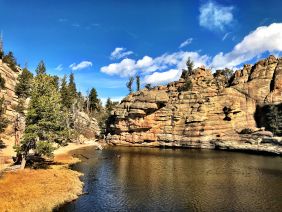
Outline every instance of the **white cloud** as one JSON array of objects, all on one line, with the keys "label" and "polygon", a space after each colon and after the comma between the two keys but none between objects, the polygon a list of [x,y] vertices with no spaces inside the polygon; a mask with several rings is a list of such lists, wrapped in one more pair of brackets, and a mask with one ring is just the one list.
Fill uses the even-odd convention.
[{"label": "white cloud", "polygon": [[187,46],[192,43],[193,39],[194,38],[189,38],[187,39],[183,42],[180,44],[179,48],[183,48]]},{"label": "white cloud", "polygon": [[171,69],[171,70],[163,72],[154,72],[153,74],[145,76],[144,79],[144,84],[159,84],[166,83],[178,80],[181,74],[181,70],[173,69]]},{"label": "white cloud", "polygon": [[[182,69],[186,67],[187,58],[190,57],[196,67],[203,65],[217,69],[226,68],[224,67],[235,68],[239,67],[243,63],[255,58],[259,58],[267,51],[272,54],[281,55],[282,51],[282,23],[274,23],[270,25],[258,28],[254,31],[245,36],[243,40],[235,46],[231,52],[225,54],[221,52],[213,57],[193,51],[190,52],[186,51],[178,51],[171,53],[166,53],[154,58],[147,55],[137,60],[127,58],[118,63],[113,63],[103,67],[99,70],[102,72],[111,75],[116,75],[122,77],[134,76],[137,72],[141,75],[143,84],[145,83],[158,84],[166,83],[172,81],[178,80]],[[225,35],[230,37],[230,34]]]},{"label": "white cloud", "polygon": [[58,65],[55,69],[57,71],[62,71],[63,69],[63,65],[62,64]]},{"label": "white cloud", "polygon": [[70,69],[74,71],[83,69],[91,67],[93,64],[92,62],[88,61],[83,61],[78,64],[74,63],[69,66]]},{"label": "white cloud", "polygon": [[[123,77],[134,76],[138,72],[143,75],[158,73],[160,74],[165,72],[169,70],[171,71],[170,74],[175,73],[170,70],[174,69],[180,70],[186,66],[186,61],[189,56],[194,62],[195,66],[206,65],[210,58],[206,55],[201,55],[197,52],[191,52],[179,51],[169,54],[164,54],[158,57],[154,58],[145,55],[142,59],[137,60],[129,59],[127,58],[118,63],[113,63],[108,65],[101,68],[100,71],[109,75],[117,75]],[[166,75],[164,74],[161,79],[163,80],[159,80],[155,84],[163,81],[167,81]],[[171,81],[175,81],[175,74],[171,76]],[[146,78],[147,80],[152,79],[159,74],[155,74],[152,78]]]},{"label": "white cloud", "polygon": [[126,58],[127,59],[123,59],[120,63],[113,63],[107,66],[105,66],[101,68],[101,72],[105,73],[109,75],[120,75],[121,77],[132,76],[136,73],[135,64],[135,60],[130,59]]},{"label": "white cloud", "polygon": [[215,68],[234,67],[252,59],[261,54],[267,51],[272,52],[282,51],[282,23],[273,23],[272,25],[259,27],[256,30],[245,36],[243,40],[235,46],[231,52],[225,54],[221,52],[214,57],[211,65]]},{"label": "white cloud", "polygon": [[233,14],[232,14],[234,7],[230,6],[223,6],[213,1],[210,1],[206,3],[202,5],[201,4],[200,11],[199,22],[200,26],[204,27],[210,30],[219,30],[224,31],[225,27],[232,23],[233,19]]},{"label": "white cloud", "polygon": [[117,47],[111,54],[111,58],[112,60],[117,59],[121,59],[133,54],[133,52],[131,51],[126,51],[126,48],[121,47]]}]

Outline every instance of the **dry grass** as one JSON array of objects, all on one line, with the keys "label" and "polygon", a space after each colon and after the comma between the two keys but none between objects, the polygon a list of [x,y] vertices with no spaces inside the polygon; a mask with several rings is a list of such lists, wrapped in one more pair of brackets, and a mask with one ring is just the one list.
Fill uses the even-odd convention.
[{"label": "dry grass", "polygon": [[53,208],[65,202],[76,199],[79,194],[81,194],[83,184],[79,179],[80,173],[64,168],[59,169],[35,170],[28,169],[15,172],[7,173],[4,178],[0,179],[0,211],[17,211],[21,212],[26,211],[52,211]]},{"label": "dry grass", "polygon": [[69,169],[67,165],[79,162],[79,159],[72,156],[69,151],[87,146],[95,145],[95,143],[91,143],[83,145],[71,144],[55,151],[54,164],[49,167],[49,169],[36,169],[38,170],[29,169],[21,170],[14,172],[5,173],[4,176],[0,177],[0,212],[10,212],[49,211],[62,204],[76,199],[82,192],[83,184],[79,179],[80,173]]}]

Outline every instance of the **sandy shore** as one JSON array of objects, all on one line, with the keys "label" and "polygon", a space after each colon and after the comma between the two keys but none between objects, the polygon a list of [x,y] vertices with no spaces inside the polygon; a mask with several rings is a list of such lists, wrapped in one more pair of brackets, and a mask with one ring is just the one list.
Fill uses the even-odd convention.
[{"label": "sandy shore", "polygon": [[96,141],[83,144],[76,144],[72,143],[65,147],[57,149],[54,153],[54,163],[47,169],[39,169],[35,170],[31,169],[19,170],[7,173],[4,174],[0,179],[0,211],[19,211],[23,212],[28,211],[49,211],[62,204],[74,200],[82,193],[83,185],[79,178],[82,174],[68,168],[70,164],[78,162],[79,158],[75,158],[70,155],[70,151],[89,146],[97,146]]}]

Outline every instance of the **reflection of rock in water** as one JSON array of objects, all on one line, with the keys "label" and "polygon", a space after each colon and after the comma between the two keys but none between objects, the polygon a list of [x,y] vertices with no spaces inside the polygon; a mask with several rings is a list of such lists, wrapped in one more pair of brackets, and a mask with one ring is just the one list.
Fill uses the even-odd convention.
[{"label": "reflection of rock in water", "polygon": [[[282,188],[280,183],[282,175],[281,162],[280,158],[244,154],[240,153],[222,152],[203,150],[193,150],[145,148],[106,148],[102,151],[88,150],[79,153],[93,156],[83,163],[77,164],[76,170],[84,172],[85,192],[89,192],[89,194],[62,208],[66,211],[181,211],[260,211],[267,207],[269,211],[278,210],[282,205],[279,194]],[[97,157],[108,158],[108,160],[102,160]],[[117,159],[118,154],[121,158]]]},{"label": "reflection of rock in water", "polygon": [[[190,77],[193,86],[190,90],[178,92],[179,88],[185,83],[184,79],[170,83],[166,86],[159,86],[151,90],[144,89],[138,92],[131,94],[122,100],[122,102],[113,112],[108,121],[108,131],[112,135],[106,140],[114,145],[141,146],[169,146],[203,148],[247,149],[245,150],[266,151],[282,153],[282,147],[271,142],[267,145],[260,141],[268,138],[270,134],[266,132],[253,135],[240,134],[241,131],[248,128],[253,132],[264,131],[258,128],[255,117],[258,105],[263,104],[276,104],[282,102],[282,58],[278,59],[271,55],[269,58],[259,61],[253,66],[249,65],[245,65],[243,69],[236,71],[228,84],[225,76],[219,72],[213,75],[211,71],[203,67],[195,69]],[[271,129],[265,126],[267,130]]]}]

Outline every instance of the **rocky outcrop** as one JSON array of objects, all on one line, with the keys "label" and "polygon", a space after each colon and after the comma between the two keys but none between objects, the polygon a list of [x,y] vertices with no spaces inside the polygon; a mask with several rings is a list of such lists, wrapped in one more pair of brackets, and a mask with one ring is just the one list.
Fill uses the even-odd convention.
[{"label": "rocky outcrop", "polygon": [[[100,128],[96,119],[94,118],[92,118],[85,113],[81,111],[77,111],[75,114],[74,119],[74,127],[77,132],[81,135],[79,141],[80,140],[86,140],[93,139],[97,138],[100,134]],[[81,137],[82,135],[83,137],[82,139]]]},{"label": "rocky outcrop", "polygon": [[[282,58],[278,59],[271,55],[269,58],[260,61],[253,65],[245,65],[243,69],[235,72],[228,86],[226,84],[226,79],[224,75],[220,74],[214,75],[210,70],[203,67],[195,69],[190,77],[192,84],[192,88],[186,91],[180,91],[185,83],[184,79],[171,83],[166,86],[158,86],[151,90],[144,89],[138,92],[131,94],[122,100],[121,104],[116,107],[108,121],[108,131],[107,142],[117,145],[186,147],[195,148],[213,148],[236,149],[260,151],[268,151],[278,153],[282,153],[281,143],[273,142],[263,143],[265,139],[270,141],[272,137],[270,133],[258,128],[255,118],[256,109],[258,105],[282,103]],[[239,134],[245,129],[251,129],[252,132],[247,134]]]},{"label": "rocky outcrop", "polygon": [[4,97],[4,105],[3,105],[5,112],[4,116],[7,118],[10,123],[5,132],[6,136],[7,134],[9,135],[13,133],[13,124],[12,124],[19,115],[15,110],[18,104],[18,98],[16,94],[15,93],[15,87],[17,83],[17,79],[19,74],[21,71],[20,67],[17,71],[13,71],[5,62],[4,64],[0,58],[0,71],[1,77],[5,79],[5,88],[1,90],[0,88],[0,98]]}]

